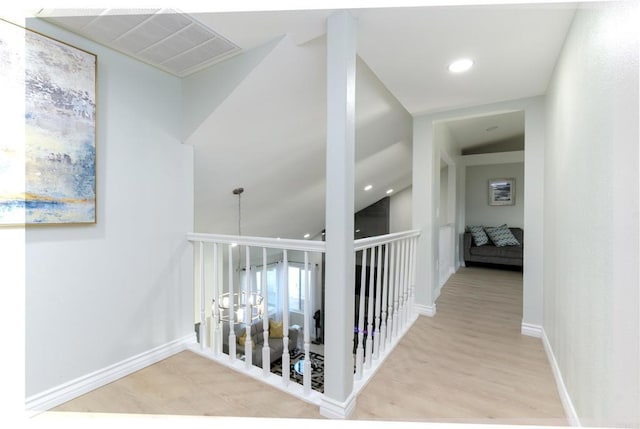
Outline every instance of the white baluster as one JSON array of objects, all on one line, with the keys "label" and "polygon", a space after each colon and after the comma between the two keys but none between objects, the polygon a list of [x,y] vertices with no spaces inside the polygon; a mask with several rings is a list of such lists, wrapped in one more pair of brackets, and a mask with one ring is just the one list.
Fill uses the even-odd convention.
[{"label": "white baluster", "polygon": [[398,248],[396,253],[397,253],[394,263],[395,278],[394,281],[394,299],[393,322],[393,339],[395,340],[398,336],[399,331],[398,327],[399,321],[399,299],[400,279],[401,271],[400,267],[401,253],[401,248],[400,244],[396,242],[394,246]]},{"label": "white baluster", "polygon": [[355,377],[359,381],[362,377],[364,354],[364,350],[363,346],[364,340],[364,322],[365,302],[366,280],[366,266],[367,250],[366,248],[362,250],[361,269],[361,282],[359,294],[360,298],[359,305],[358,320],[357,331],[358,329],[356,356],[356,373]]},{"label": "white baluster", "polygon": [[283,340],[282,373],[283,383],[286,387],[289,383],[290,379],[290,366],[289,343],[288,333],[289,329],[289,309],[288,270],[288,258],[287,251],[286,248],[283,252],[283,320]]},{"label": "white baluster", "polygon": [[389,263],[389,259],[390,243],[385,243],[384,259],[383,284],[381,312],[382,311],[381,317],[380,340],[380,349],[383,353],[385,350],[387,331],[387,310],[388,286],[389,270],[390,268]]},{"label": "white baluster", "polygon": [[373,335],[374,342],[373,345],[373,359],[378,359],[379,355],[380,341],[380,318],[381,302],[382,298],[381,293],[381,285],[382,281],[381,277],[382,269],[382,247],[378,245],[377,250],[377,266],[375,304],[375,323]]},{"label": "white baluster", "polygon": [[415,315],[415,275],[416,259],[417,237],[414,237],[412,241],[412,251],[411,262],[412,266],[411,273],[411,289],[410,294],[412,320]]},{"label": "white baluster", "polygon": [[231,362],[234,362],[236,358],[236,339],[234,323],[235,316],[234,305],[234,290],[233,254],[232,245],[229,245],[228,270],[229,292],[228,316],[229,320],[229,336],[228,340],[229,348],[229,357]]},{"label": "white baluster", "polygon": [[393,320],[395,315],[394,312],[394,298],[395,294],[394,290],[395,280],[395,251],[396,245],[395,241],[390,243],[389,272],[389,276],[388,309],[388,313],[387,317],[388,323],[386,334],[386,337],[388,344],[391,344],[393,337],[393,333],[394,325]]},{"label": "white baluster", "polygon": [[405,304],[404,313],[404,324],[406,328],[409,320],[409,314],[410,310],[409,305],[409,298],[410,276],[410,260],[411,240],[406,238],[406,249],[405,264],[406,268],[405,273],[406,273],[405,277],[404,296],[405,296],[404,300]]},{"label": "white baluster", "polygon": [[251,284],[250,257],[250,247],[245,245],[245,308],[244,312],[245,334],[245,340],[244,344],[245,348],[245,358],[246,368],[250,369],[252,365],[252,341],[253,341],[251,333],[252,319],[251,295],[252,291]]},{"label": "white baluster", "polygon": [[370,369],[372,364],[373,348],[373,338],[374,332],[373,332],[374,294],[375,251],[376,249],[372,246],[371,251],[369,270],[369,283],[368,294],[367,317],[367,332],[365,369]]},{"label": "white baluster", "polygon": [[404,328],[405,322],[405,306],[404,295],[406,272],[405,262],[406,260],[406,241],[402,240],[400,243],[401,250],[399,263],[400,267],[399,299],[399,310],[398,337]]},{"label": "white baluster", "polygon": [[268,294],[267,287],[267,252],[266,248],[263,248],[263,265],[261,280],[261,294],[263,298],[262,304],[263,308],[263,348],[262,353],[263,373],[266,378],[270,373],[270,350],[268,338],[269,334]]},{"label": "white baluster", "polygon": [[204,242],[200,241],[199,244],[199,279],[200,301],[200,317],[199,334],[200,346],[201,350],[204,350],[206,344],[205,337],[206,327],[205,304],[205,292],[204,269]]},{"label": "white baluster", "polygon": [[304,256],[304,274],[303,278],[304,298],[304,357],[303,380],[303,386],[305,395],[308,395],[311,391],[311,385],[312,371],[310,353],[310,326],[311,322],[310,307],[310,276],[308,252],[305,251]]},{"label": "white baluster", "polygon": [[218,356],[221,352],[222,348],[222,335],[219,310],[219,286],[218,271],[219,267],[218,262],[218,243],[213,243],[213,310],[212,346],[214,355]]}]

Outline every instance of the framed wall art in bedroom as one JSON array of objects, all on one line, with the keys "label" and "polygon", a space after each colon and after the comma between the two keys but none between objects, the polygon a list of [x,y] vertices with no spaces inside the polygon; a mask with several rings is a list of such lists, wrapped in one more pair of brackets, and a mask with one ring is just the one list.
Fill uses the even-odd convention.
[{"label": "framed wall art in bedroom", "polygon": [[71,224],[96,224],[96,90],[97,56],[91,53],[33,31],[0,20],[0,86],[24,86],[24,139],[3,139],[0,144],[0,225]]}]

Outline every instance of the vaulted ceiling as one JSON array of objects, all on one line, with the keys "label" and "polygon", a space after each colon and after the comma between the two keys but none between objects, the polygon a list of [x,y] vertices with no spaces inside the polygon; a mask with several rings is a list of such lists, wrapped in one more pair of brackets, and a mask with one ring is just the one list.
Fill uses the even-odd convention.
[{"label": "vaulted ceiling", "polygon": [[[223,95],[211,95],[208,108],[186,118],[185,142],[195,147],[196,227],[198,231],[230,233],[237,232],[237,198],[232,193],[233,188],[244,186],[242,223],[244,234],[300,238],[306,233],[314,234],[324,229],[326,80],[326,18],[336,10],[217,12],[200,9],[196,11],[160,10],[41,10],[38,16],[183,78],[185,89],[207,76],[229,76],[223,71],[244,63],[241,73],[219,85],[226,88]],[[411,146],[412,116],[544,94],[575,10],[575,3],[545,3],[537,4],[363,8],[350,10],[358,22],[358,46],[356,116],[356,211],[384,197],[388,188],[399,190],[411,185]],[[470,146],[484,142],[474,140],[474,127],[486,137],[487,122],[451,124],[452,136],[460,135],[460,144]],[[463,56],[474,60],[474,67],[466,74],[452,74],[446,69],[450,62]],[[519,125],[501,117],[496,134],[513,134]],[[371,192],[362,190],[365,184],[373,184]]]}]

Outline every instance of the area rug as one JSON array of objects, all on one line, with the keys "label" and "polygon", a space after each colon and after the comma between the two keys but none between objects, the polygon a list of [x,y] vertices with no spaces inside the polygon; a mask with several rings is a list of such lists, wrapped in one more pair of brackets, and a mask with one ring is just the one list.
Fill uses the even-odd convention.
[{"label": "area rug", "polygon": [[[311,388],[321,393],[324,393],[324,356],[313,352],[308,352],[312,361],[312,367]],[[299,374],[295,371],[294,366],[298,361],[304,358],[304,351],[297,351],[291,354],[290,363],[290,380],[294,381],[303,386],[303,376]],[[280,358],[271,365],[271,372],[278,375],[282,376],[282,358]]]}]

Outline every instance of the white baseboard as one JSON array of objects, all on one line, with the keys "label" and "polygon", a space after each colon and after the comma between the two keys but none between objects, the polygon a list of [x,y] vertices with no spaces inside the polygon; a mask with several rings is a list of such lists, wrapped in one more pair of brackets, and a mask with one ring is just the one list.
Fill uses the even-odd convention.
[{"label": "white baseboard", "polygon": [[521,334],[524,335],[539,338],[543,337],[542,336],[543,330],[542,326],[522,322],[521,325]]},{"label": "white baseboard", "polygon": [[435,316],[436,312],[436,305],[434,302],[434,304],[430,306],[418,304],[414,304],[415,310],[418,314],[427,316],[431,317]]},{"label": "white baseboard", "polygon": [[127,359],[107,367],[26,398],[25,405],[26,409],[31,412],[43,412],[105,385],[169,357],[186,349],[191,344],[196,341],[195,332],[184,337]]},{"label": "white baseboard", "polygon": [[551,346],[545,331],[542,328],[542,334],[541,336],[544,348],[552,370],[556,383],[558,391],[568,422],[571,426],[578,427],[582,426],[564,383],[562,375]]},{"label": "white baseboard", "polygon": [[352,414],[355,409],[356,403],[356,396],[352,394],[343,402],[339,402],[325,396],[323,396],[320,408],[320,414],[325,417],[331,419],[348,419]]},{"label": "white baseboard", "polygon": [[434,293],[434,303],[439,297],[441,293],[442,287],[442,286],[438,286]]}]

